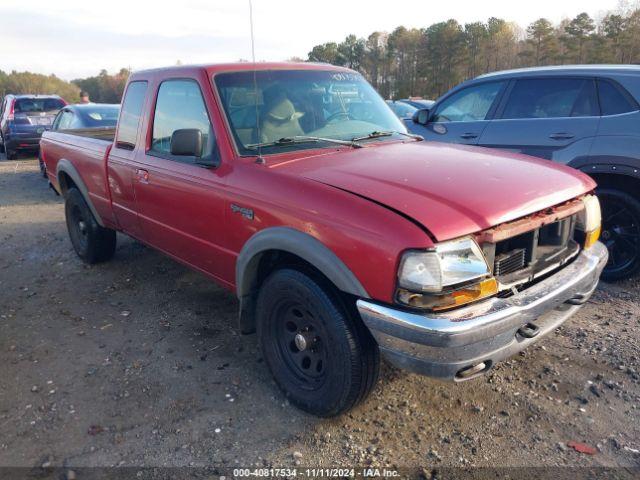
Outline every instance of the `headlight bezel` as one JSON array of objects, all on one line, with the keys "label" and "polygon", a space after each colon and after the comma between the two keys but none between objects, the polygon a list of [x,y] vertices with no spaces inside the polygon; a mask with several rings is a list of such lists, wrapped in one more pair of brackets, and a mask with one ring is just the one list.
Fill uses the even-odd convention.
[{"label": "headlight bezel", "polygon": [[[397,274],[397,283],[400,288],[416,293],[428,293],[437,294],[476,282],[491,275],[491,269],[481,248],[472,236],[464,236],[454,239],[441,242],[428,249],[412,249],[404,251],[400,259]],[[422,278],[426,281],[429,277],[434,281],[430,283],[414,280],[422,275],[418,270],[422,267],[424,272]],[[464,257],[460,252],[469,252]]]}]

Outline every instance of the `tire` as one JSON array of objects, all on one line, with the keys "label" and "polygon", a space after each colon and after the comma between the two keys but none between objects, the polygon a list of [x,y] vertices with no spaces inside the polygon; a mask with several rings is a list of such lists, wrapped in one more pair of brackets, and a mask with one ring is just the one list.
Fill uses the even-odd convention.
[{"label": "tire", "polygon": [[258,336],[265,361],[278,385],[293,405],[308,413],[322,417],[332,417],[348,411],[367,397],[375,385],[378,377],[380,360],[378,347],[370,333],[356,315],[354,306],[349,310],[331,284],[301,271],[288,268],[274,271],[265,281],[259,291],[256,310]]},{"label": "tire", "polygon": [[5,148],[5,155],[7,160],[16,160],[17,158],[17,152],[13,150],[10,150],[8,146],[6,147]]},{"label": "tire", "polygon": [[78,256],[87,264],[93,264],[109,260],[114,254],[116,246],[116,231],[100,226],[97,222],[79,190],[71,187],[65,194],[65,213],[67,228],[71,242]]},{"label": "tire", "polygon": [[628,278],[638,273],[640,269],[640,201],[633,196],[621,190],[607,188],[603,188],[596,191],[600,201],[602,210],[602,230],[600,239],[607,247],[609,251],[609,260],[602,273],[602,278],[606,281],[616,281]]}]

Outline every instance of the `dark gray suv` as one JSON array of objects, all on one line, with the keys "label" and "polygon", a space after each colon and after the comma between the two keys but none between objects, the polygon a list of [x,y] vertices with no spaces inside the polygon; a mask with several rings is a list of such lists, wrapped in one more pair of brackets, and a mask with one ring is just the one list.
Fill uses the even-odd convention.
[{"label": "dark gray suv", "polygon": [[611,252],[602,278],[613,280],[625,278],[640,270],[640,66],[576,66],[544,67],[498,72],[481,76],[457,86],[437,100],[430,109],[417,110],[408,129],[432,141],[459,143],[504,149],[527,154],[566,164],[587,173],[597,181],[603,216],[602,240]]}]

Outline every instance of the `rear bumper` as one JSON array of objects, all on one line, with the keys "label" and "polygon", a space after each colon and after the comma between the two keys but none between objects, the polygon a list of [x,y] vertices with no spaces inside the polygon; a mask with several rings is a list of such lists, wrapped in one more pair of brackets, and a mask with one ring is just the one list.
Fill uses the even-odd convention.
[{"label": "rear bumper", "polygon": [[10,150],[31,149],[35,149],[39,148],[39,143],[43,132],[17,132],[13,131],[5,136],[5,144]]},{"label": "rear bumper", "polygon": [[599,277],[608,257],[607,249],[599,241],[588,250],[582,251],[574,261],[549,277],[519,293],[507,298],[494,298],[448,312],[436,314],[423,314],[358,299],[357,306],[361,317],[376,339],[382,351],[390,362],[401,368],[432,377],[458,381],[469,379],[486,372],[496,363],[524,349],[558,327],[578,310],[589,298],[597,286]]}]

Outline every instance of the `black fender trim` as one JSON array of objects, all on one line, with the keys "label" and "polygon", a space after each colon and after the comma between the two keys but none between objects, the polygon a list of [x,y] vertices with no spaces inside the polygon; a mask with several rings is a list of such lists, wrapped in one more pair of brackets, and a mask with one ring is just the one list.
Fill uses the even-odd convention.
[{"label": "black fender trim", "polygon": [[589,174],[613,174],[629,176],[640,180],[640,166],[636,166],[634,167],[624,163],[608,163],[606,164],[593,164],[583,165],[577,168],[584,173]]},{"label": "black fender trim", "polygon": [[252,332],[255,328],[253,313],[255,290],[260,259],[263,253],[270,250],[278,250],[288,252],[301,258],[316,268],[334,284],[339,290],[365,299],[370,297],[362,285],[350,269],[327,247],[311,235],[289,227],[271,227],[254,234],[244,245],[238,257],[236,264],[236,283],[237,295],[240,301],[240,327],[243,333]]},{"label": "black fender trim", "polygon": [[105,226],[100,216],[94,206],[92,202],[87,188],[78,171],[68,159],[60,159],[57,165],[56,172],[56,177],[60,186],[61,193],[65,194],[62,190],[61,173],[67,174],[78,188],[96,220],[101,227]]}]

